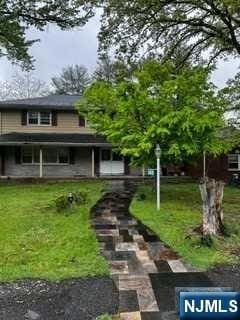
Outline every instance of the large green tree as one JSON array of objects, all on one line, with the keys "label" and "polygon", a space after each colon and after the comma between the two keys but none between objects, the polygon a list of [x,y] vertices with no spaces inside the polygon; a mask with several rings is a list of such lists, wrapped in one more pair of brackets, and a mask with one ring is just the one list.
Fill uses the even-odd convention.
[{"label": "large green tree", "polygon": [[29,47],[37,40],[35,39],[27,39],[26,32],[31,26],[40,30],[44,29],[48,23],[52,23],[58,26],[62,29],[68,29],[77,26],[81,26],[87,22],[89,18],[93,16],[93,12],[92,8],[86,0],[43,0],[39,1],[19,0],[0,0],[0,56],[6,56],[14,62],[21,62],[24,67],[28,68],[32,66],[33,59],[31,57],[28,52]]},{"label": "large green tree", "polygon": [[[131,78],[115,83],[107,81],[96,81],[85,92],[84,97],[79,103],[79,111],[86,116],[94,129],[99,133],[103,135],[125,155],[130,156],[137,164],[151,164],[154,159],[154,149],[157,143],[161,144],[162,154],[162,162],[180,162],[198,157],[204,152],[213,155],[218,155],[230,148],[230,143],[223,138],[223,129],[225,125],[224,114],[227,104],[224,98],[220,95],[209,81],[209,70],[205,68],[186,66],[177,72],[174,62],[161,63],[151,59],[138,67]],[[221,204],[223,191],[223,183],[217,183],[212,180],[205,180],[200,186],[203,200],[203,231],[205,235],[222,233],[223,229]]]},{"label": "large green tree", "polygon": [[202,67],[186,67],[176,73],[174,63],[168,62],[164,64],[151,60],[139,66],[130,79],[126,79],[114,84],[107,81],[95,81],[85,92],[84,97],[79,104],[81,112],[85,114],[94,128],[100,133],[104,135],[114,144],[118,145],[124,155],[129,155],[139,163],[144,164],[151,159],[156,143],[161,143],[164,160],[182,161],[200,154],[204,151],[217,155],[223,151],[224,145],[219,138],[220,131],[224,126],[224,120],[223,116],[227,102],[216,92],[214,87],[209,81],[209,70]]},{"label": "large green tree", "polygon": [[202,52],[210,53],[210,62],[220,56],[224,56],[233,55],[240,56],[240,9],[239,0],[134,0],[102,0],[104,1],[95,0],[90,2],[103,7],[103,12],[100,36],[101,46],[104,50],[110,46],[114,46],[118,52],[127,55],[132,55],[136,53],[145,54],[160,52],[170,56],[180,45],[186,46],[185,57],[193,56],[198,59]]}]

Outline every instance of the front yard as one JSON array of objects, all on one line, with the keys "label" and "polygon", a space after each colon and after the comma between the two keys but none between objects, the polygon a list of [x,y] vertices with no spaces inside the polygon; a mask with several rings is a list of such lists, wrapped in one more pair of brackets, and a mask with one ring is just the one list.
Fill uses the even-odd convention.
[{"label": "front yard", "polygon": [[201,224],[201,204],[200,193],[197,184],[191,183],[163,183],[161,191],[161,210],[157,213],[155,201],[155,195],[151,185],[146,185],[140,186],[131,207],[131,212],[145,224],[151,228],[161,239],[194,266],[202,268],[207,268],[215,265],[219,263],[230,263],[239,262],[240,254],[240,190],[236,188],[225,187],[224,206],[225,222],[228,231],[231,236],[227,237],[219,237],[214,242],[214,246],[210,248],[202,245],[199,236],[191,231]]},{"label": "front yard", "polygon": [[[69,182],[47,183],[30,184],[0,183],[0,224],[1,228],[0,237],[0,281],[8,281],[23,278],[41,278],[54,280],[58,280],[67,278],[103,275],[109,274],[107,264],[100,254],[99,249],[94,230],[90,227],[89,210],[99,197],[104,186],[103,182],[81,182]],[[76,207],[69,215],[67,212],[59,213],[55,209],[54,201],[57,197],[70,192],[79,190],[87,192],[89,200],[87,204]]]}]

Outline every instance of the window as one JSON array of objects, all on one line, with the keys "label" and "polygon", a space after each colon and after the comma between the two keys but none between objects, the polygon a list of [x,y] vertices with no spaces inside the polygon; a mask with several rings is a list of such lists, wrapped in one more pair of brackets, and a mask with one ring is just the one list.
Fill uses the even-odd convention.
[{"label": "window", "polygon": [[123,159],[121,154],[113,151],[112,154],[112,160],[115,161],[122,161]]},{"label": "window", "polygon": [[123,159],[123,158],[120,153],[115,152],[110,149],[103,149],[102,151],[102,155],[101,157],[102,161],[122,161]]},{"label": "window", "polygon": [[38,112],[28,112],[28,124],[38,124]]},{"label": "window", "polygon": [[31,147],[23,147],[22,150],[22,163],[33,163],[33,156],[32,158],[33,148]]},{"label": "window", "polygon": [[[46,164],[68,164],[69,162],[69,149],[64,147],[60,148],[54,147],[47,147],[43,148],[43,163]],[[38,147],[32,147],[28,146],[22,148],[22,163],[25,164],[39,164],[40,154],[40,148]]]},{"label": "window", "polygon": [[43,125],[50,125],[51,123],[51,113],[49,112],[42,112],[38,113],[40,114],[40,124]]},{"label": "window", "polygon": [[89,121],[82,116],[80,114],[79,119],[79,126],[82,127],[89,127]]},{"label": "window", "polygon": [[44,148],[43,151],[43,163],[57,163],[58,161],[58,150],[59,149],[50,147],[48,148]]},{"label": "window", "polygon": [[229,154],[228,157],[228,166],[229,170],[240,170],[240,155],[238,154]]},{"label": "window", "polygon": [[65,148],[60,148],[58,151],[58,155],[59,163],[60,163],[64,164],[69,163],[69,149]]},{"label": "window", "polygon": [[102,151],[102,161],[110,161],[111,159],[111,150],[109,149],[105,149],[103,150]]},{"label": "window", "polygon": [[28,113],[27,119],[28,119],[27,123],[30,125],[51,125],[52,120],[52,116],[51,112],[47,111],[42,112],[30,111]]}]

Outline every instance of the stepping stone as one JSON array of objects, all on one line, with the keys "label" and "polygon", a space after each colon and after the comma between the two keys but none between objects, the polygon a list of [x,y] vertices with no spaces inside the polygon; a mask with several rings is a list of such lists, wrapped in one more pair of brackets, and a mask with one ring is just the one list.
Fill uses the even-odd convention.
[{"label": "stepping stone", "polygon": [[173,272],[179,273],[180,272],[188,272],[188,271],[184,265],[180,260],[172,260],[168,261],[168,263]]},{"label": "stepping stone", "polygon": [[131,236],[138,235],[139,235],[139,233],[135,227],[131,229],[130,228],[128,229],[129,233]]},{"label": "stepping stone", "polygon": [[110,271],[112,275],[119,274],[126,274],[130,273],[128,271],[128,266],[127,261],[109,261],[110,269]]},{"label": "stepping stone", "polygon": [[138,247],[136,243],[132,242],[133,243],[123,242],[119,242],[121,243],[117,243],[116,246],[116,251],[137,251],[138,249]]},{"label": "stepping stone", "polygon": [[139,307],[137,295],[136,291],[132,290],[128,291],[119,291],[119,312],[121,313],[126,312],[130,312],[139,311]]},{"label": "stepping stone", "polygon": [[147,288],[151,289],[151,283],[149,277],[146,275],[119,275],[119,290],[142,290],[143,288]]},{"label": "stepping stone", "polygon": [[166,248],[160,253],[159,258],[159,260],[162,260],[160,259],[168,261],[173,260],[178,260],[179,258],[179,256],[173,251],[170,249]]},{"label": "stepping stone", "polygon": [[130,313],[126,312],[128,313],[120,313],[120,320],[141,320],[141,316],[140,312],[128,312]]},{"label": "stepping stone", "polygon": [[96,230],[107,230],[107,229],[109,230],[116,229],[116,225],[106,224],[95,224],[94,227]]},{"label": "stepping stone", "polygon": [[148,248],[148,252],[151,259],[154,260],[161,260],[161,256],[167,249],[164,245],[163,243],[158,241],[159,242],[152,242],[147,244]]},{"label": "stepping stone", "polygon": [[147,288],[143,287],[141,290],[137,290],[138,299],[139,303],[140,311],[150,312],[151,311],[159,311],[159,310],[156,299],[154,293],[153,289],[151,287]]},{"label": "stepping stone", "polygon": [[111,229],[104,230],[102,229],[98,229],[96,230],[97,236],[102,236],[100,237],[105,236],[118,237],[119,235],[119,230]]},{"label": "stepping stone", "polygon": [[159,260],[155,261],[154,262],[157,268],[159,273],[163,273],[172,272],[172,270],[169,265],[167,261]]},{"label": "stepping stone", "polygon": [[127,229],[122,229],[119,231],[120,235],[124,236],[123,237],[123,241],[126,242],[133,242],[133,238],[129,233]]}]

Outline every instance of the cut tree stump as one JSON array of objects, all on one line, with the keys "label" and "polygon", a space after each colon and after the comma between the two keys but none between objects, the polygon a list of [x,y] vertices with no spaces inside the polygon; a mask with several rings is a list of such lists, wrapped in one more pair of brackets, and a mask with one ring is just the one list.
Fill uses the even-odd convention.
[{"label": "cut tree stump", "polygon": [[224,233],[223,216],[223,212],[222,203],[225,183],[222,181],[216,181],[215,179],[207,178],[207,177],[202,179],[199,185],[200,190],[203,203],[203,235],[207,236],[208,235],[221,235]]}]

